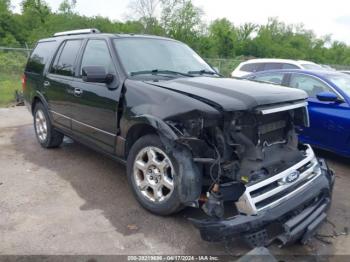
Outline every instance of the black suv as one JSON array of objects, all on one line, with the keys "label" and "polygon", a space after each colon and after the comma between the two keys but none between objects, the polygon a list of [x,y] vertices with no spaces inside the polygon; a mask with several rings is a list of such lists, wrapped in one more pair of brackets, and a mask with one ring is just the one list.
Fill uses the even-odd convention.
[{"label": "black suv", "polygon": [[126,164],[128,180],[135,196],[143,207],[158,215],[170,215],[186,206],[202,208],[207,217],[190,219],[200,230],[202,237],[209,241],[216,241],[240,235],[255,245],[265,244],[276,238],[285,244],[300,239],[305,242],[326,217],[326,211],[330,203],[334,175],[323,161],[318,160],[310,146],[298,144],[297,131],[309,125],[306,100],[307,96],[303,91],[247,81],[223,78],[191,49],[183,43],[170,39],[148,35],[103,34],[94,29],[87,29],[59,33],[38,42],[28,61],[23,78],[23,87],[26,104],[34,117],[34,126],[38,142],[45,148],[58,147],[62,142],[64,135],[102,152]]}]

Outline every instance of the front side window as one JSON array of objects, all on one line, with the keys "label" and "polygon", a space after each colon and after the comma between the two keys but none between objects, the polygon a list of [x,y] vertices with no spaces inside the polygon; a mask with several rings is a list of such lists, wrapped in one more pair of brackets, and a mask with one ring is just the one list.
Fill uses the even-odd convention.
[{"label": "front side window", "polygon": [[56,43],[55,41],[50,41],[46,42],[39,42],[32,53],[29,59],[26,67],[26,71],[29,72],[40,74],[43,72],[45,65],[48,61],[49,59],[52,55],[55,49]]},{"label": "front side window", "polygon": [[254,80],[264,82],[273,83],[277,84],[282,85],[284,74],[282,73],[269,73],[267,74],[259,75],[254,78]]},{"label": "front side window", "polygon": [[104,40],[89,40],[86,46],[83,56],[81,64],[81,68],[80,73],[81,73],[83,68],[89,66],[100,66],[104,67],[107,73],[114,74],[116,73],[111,57],[109,51],[107,44]]},{"label": "front side window", "polygon": [[75,68],[74,68],[77,56],[81,46],[82,42],[82,40],[68,40],[62,45],[57,53],[52,67],[50,72],[54,74],[62,75],[67,76],[73,76],[74,74]]},{"label": "front side window", "polygon": [[307,75],[296,74],[292,74],[290,82],[290,87],[297,88],[305,91],[309,96],[310,97],[315,98],[319,92],[333,92],[326,84],[319,80]]},{"label": "front side window", "polygon": [[283,64],[282,65],[282,69],[301,69],[299,67],[293,64],[285,63]]},{"label": "front side window", "polygon": [[213,70],[201,57],[190,48],[187,45],[174,41],[163,39],[139,38],[133,38],[115,39],[114,44],[122,64],[128,74],[136,72],[154,70],[169,70],[183,73],[187,73],[191,71],[197,71],[204,70],[213,72]]},{"label": "front side window", "polygon": [[345,74],[343,75],[331,75],[327,76],[327,79],[333,83],[343,91],[349,96],[350,96],[350,76]]}]

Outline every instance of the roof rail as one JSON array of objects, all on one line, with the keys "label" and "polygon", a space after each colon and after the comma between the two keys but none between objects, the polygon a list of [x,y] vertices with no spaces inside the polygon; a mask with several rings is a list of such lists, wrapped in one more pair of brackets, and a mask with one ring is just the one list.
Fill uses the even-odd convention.
[{"label": "roof rail", "polygon": [[92,34],[99,33],[101,32],[97,29],[93,28],[89,29],[83,29],[67,31],[62,32],[58,32],[54,34],[54,37],[61,36],[70,35],[87,34]]}]

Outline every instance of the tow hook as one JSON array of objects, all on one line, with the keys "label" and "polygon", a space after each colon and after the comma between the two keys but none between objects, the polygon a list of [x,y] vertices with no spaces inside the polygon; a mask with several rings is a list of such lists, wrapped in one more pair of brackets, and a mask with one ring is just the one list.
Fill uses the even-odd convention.
[{"label": "tow hook", "polygon": [[223,218],[224,214],[224,210],[223,199],[222,193],[220,192],[220,188],[219,184],[215,184],[212,189],[211,192],[208,192],[208,200],[203,204],[202,208],[203,210],[208,216],[218,218]]}]

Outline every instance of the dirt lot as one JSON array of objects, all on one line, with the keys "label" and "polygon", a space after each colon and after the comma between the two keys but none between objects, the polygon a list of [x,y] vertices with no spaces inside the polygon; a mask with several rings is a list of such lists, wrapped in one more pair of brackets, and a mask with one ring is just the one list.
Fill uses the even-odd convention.
[{"label": "dirt lot", "polygon": [[[247,246],[237,242],[213,244],[202,241],[198,233],[186,219],[192,211],[187,209],[175,216],[165,218],[155,216],[142,209],[135,200],[127,184],[124,167],[110,159],[68,139],[59,149],[43,150],[35,140],[31,116],[24,107],[7,109],[0,109],[0,254],[127,254],[206,254],[210,255],[229,254],[240,255],[249,250]],[[323,235],[332,235],[334,230],[338,233],[346,232],[350,225],[350,162],[335,155],[317,152],[329,160],[331,167],[336,171],[337,177],[332,207],[330,211],[329,223],[324,224],[319,233]],[[326,242],[314,239],[306,246],[296,245],[281,249],[274,245],[269,248],[273,254],[328,254],[350,254],[350,235],[341,235],[336,237],[322,237]]]}]

